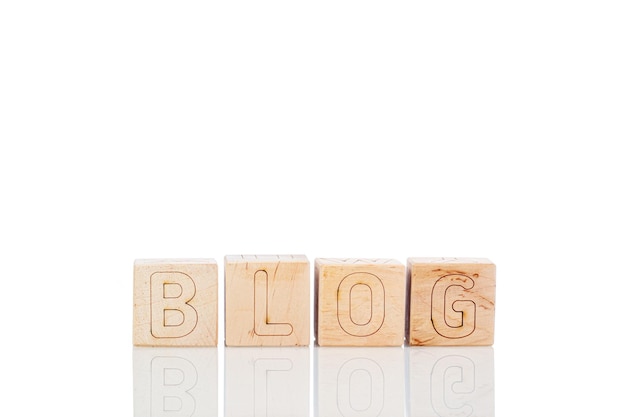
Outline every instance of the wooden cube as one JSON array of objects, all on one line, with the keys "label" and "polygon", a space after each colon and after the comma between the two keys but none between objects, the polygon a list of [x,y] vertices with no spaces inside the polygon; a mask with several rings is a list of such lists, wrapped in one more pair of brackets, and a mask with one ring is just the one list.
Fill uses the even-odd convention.
[{"label": "wooden cube", "polygon": [[408,274],[409,298],[407,336],[410,345],[492,345],[494,337],[495,293],[495,265],[487,259],[479,258],[408,258]]},{"label": "wooden cube", "polygon": [[134,345],[141,346],[216,346],[217,342],[218,299],[217,264],[214,259],[155,259],[151,260],[136,260],[134,266]]},{"label": "wooden cube", "polygon": [[308,259],[303,255],[233,255],[225,257],[225,337],[227,346],[308,346],[310,338],[310,269]]},{"label": "wooden cube", "polygon": [[390,259],[326,259],[315,260],[315,327],[317,343],[321,346],[399,346],[403,344],[404,338],[405,300],[406,293],[405,266],[398,261]]}]

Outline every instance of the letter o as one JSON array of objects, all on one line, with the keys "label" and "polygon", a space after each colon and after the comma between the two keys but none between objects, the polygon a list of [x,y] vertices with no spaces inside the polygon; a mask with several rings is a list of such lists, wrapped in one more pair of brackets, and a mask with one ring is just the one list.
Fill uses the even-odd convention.
[{"label": "letter o", "polygon": [[[337,290],[337,315],[340,327],[348,334],[359,337],[369,336],[376,333],[382,326],[385,316],[385,291],[383,283],[377,276],[370,273],[361,272],[357,272],[348,275],[342,279]],[[357,323],[353,318],[354,309],[364,308],[358,304],[369,302],[370,304],[370,320],[364,323]],[[361,298],[353,301],[353,288],[359,285],[363,285],[369,288],[369,301]]]}]

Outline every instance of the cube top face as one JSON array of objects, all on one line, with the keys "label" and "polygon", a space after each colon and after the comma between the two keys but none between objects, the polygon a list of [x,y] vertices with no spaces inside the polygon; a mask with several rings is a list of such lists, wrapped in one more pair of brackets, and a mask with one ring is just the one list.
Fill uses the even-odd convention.
[{"label": "cube top face", "polygon": [[134,318],[133,343],[137,346],[217,346],[217,330],[218,302],[217,298],[218,284],[217,262],[212,259],[143,259],[135,261],[134,270]]},{"label": "cube top face", "polygon": [[315,325],[317,343],[321,346],[399,346],[404,343],[405,297],[406,291],[405,268],[400,262],[390,259],[366,259],[322,258],[315,261],[315,286],[316,290]]},{"label": "cube top face", "polygon": [[163,265],[168,265],[191,264],[209,264],[218,265],[214,259],[204,258],[160,258],[158,259],[137,259],[133,262],[135,266],[142,265],[152,265],[156,264]]},{"label": "cube top face", "polygon": [[417,264],[462,264],[493,264],[490,260],[486,258],[468,257],[412,257],[408,259],[408,263]]},{"label": "cube top face", "polygon": [[225,337],[227,346],[309,346],[310,337],[310,268],[308,259],[303,255],[230,255],[225,257]]},{"label": "cube top face", "polygon": [[315,262],[318,265],[383,265],[388,264],[399,265],[403,265],[398,261],[394,259],[382,258],[316,258]]},{"label": "cube top face", "polygon": [[496,271],[495,264],[485,258],[408,258],[409,308],[407,314],[407,337],[410,345],[457,345],[492,345],[494,337],[495,301],[495,279]]},{"label": "cube top face", "polygon": [[274,262],[291,263],[306,263],[308,266],[308,258],[304,255],[226,255],[225,258],[225,263],[248,263],[252,262],[263,263],[267,262],[270,263]]}]

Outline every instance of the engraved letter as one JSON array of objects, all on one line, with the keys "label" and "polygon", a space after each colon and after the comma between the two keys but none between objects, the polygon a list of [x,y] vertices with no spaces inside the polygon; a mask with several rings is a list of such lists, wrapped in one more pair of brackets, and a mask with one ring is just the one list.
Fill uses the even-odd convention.
[{"label": "engraved letter", "polygon": [[453,339],[465,337],[473,333],[475,329],[476,305],[473,301],[467,299],[467,293],[463,290],[468,290],[474,287],[474,281],[467,276],[459,274],[453,274],[444,276],[437,280],[433,288],[431,298],[431,318],[433,326],[436,332],[444,337]]},{"label": "engraved letter", "polygon": [[151,275],[151,334],[156,338],[178,338],[190,334],[197,325],[198,313],[188,302],[192,300],[196,292],[195,283],[189,275],[181,272],[156,272]]},{"label": "engraved letter", "polygon": [[[293,326],[288,323],[271,323],[269,315],[269,281],[267,272],[264,270],[257,270],[254,276],[254,333],[260,336],[289,336],[293,331]],[[283,300],[283,302],[290,302],[290,300]]]},{"label": "engraved letter", "polygon": [[363,337],[371,335],[377,332],[382,326],[385,316],[385,291],[382,281],[376,276],[372,274],[363,272],[358,272],[347,275],[340,283],[337,292],[337,310],[338,320],[341,327],[345,332],[353,336]]}]

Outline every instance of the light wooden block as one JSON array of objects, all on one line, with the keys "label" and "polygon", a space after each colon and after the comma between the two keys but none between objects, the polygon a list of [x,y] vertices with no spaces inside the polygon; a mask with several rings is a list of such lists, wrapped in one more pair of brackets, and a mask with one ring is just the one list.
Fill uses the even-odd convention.
[{"label": "light wooden block", "polygon": [[407,338],[410,345],[492,345],[494,337],[495,295],[495,265],[487,259],[481,258],[409,258],[407,276],[409,291],[409,298]]},{"label": "light wooden block", "polygon": [[225,257],[225,337],[227,346],[308,346],[310,338],[310,269],[308,259],[303,255],[233,255]]},{"label": "light wooden block", "polygon": [[321,346],[399,346],[403,344],[404,338],[405,302],[406,293],[405,266],[394,259],[331,259],[325,258],[315,260],[315,326],[317,343]]},{"label": "light wooden block", "polygon": [[218,294],[218,283],[217,262],[212,259],[149,259],[147,260],[136,260],[134,266],[134,345],[141,346],[217,346]]}]

